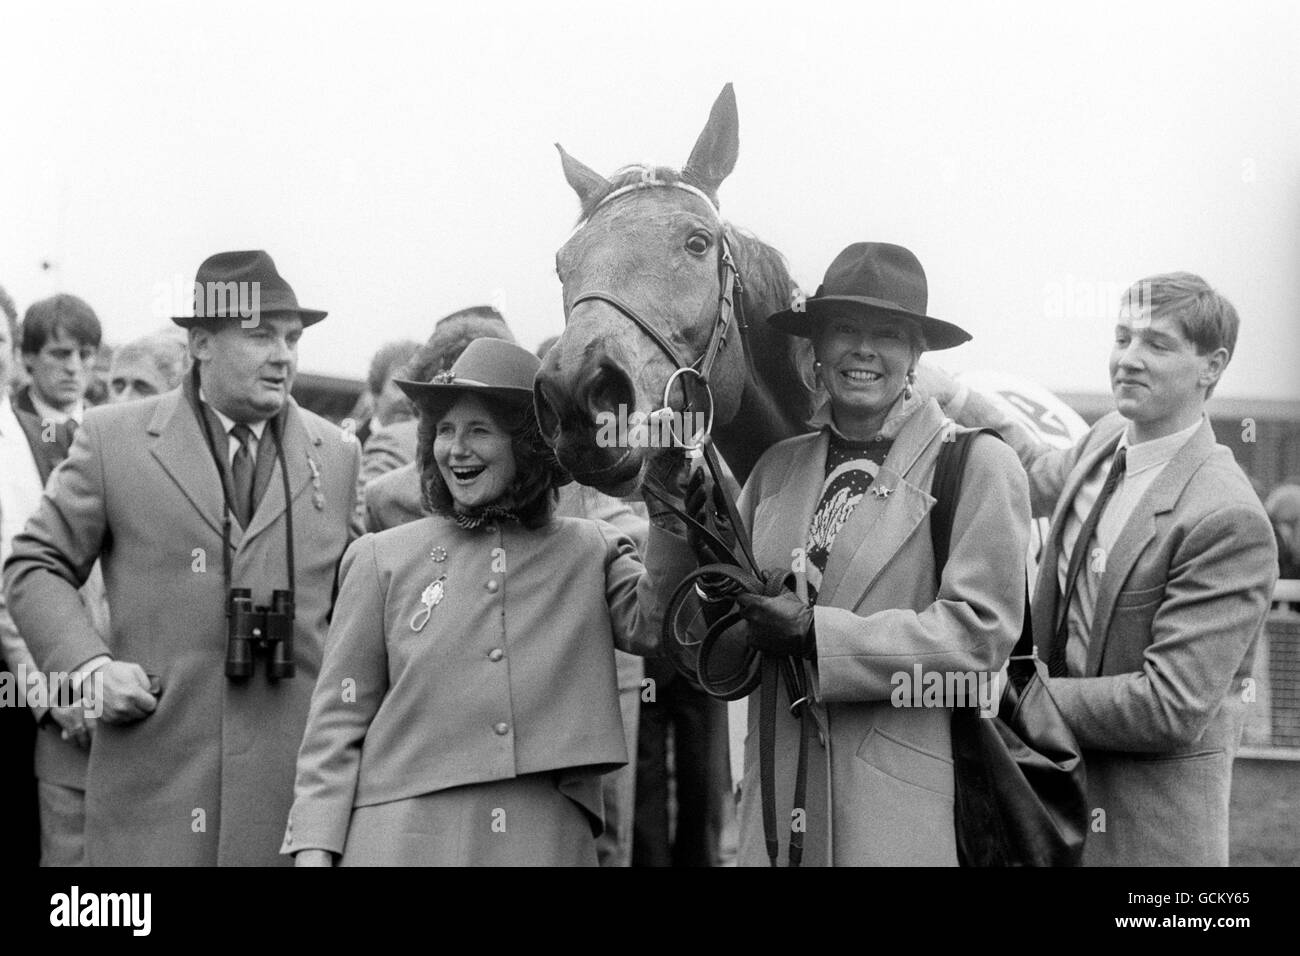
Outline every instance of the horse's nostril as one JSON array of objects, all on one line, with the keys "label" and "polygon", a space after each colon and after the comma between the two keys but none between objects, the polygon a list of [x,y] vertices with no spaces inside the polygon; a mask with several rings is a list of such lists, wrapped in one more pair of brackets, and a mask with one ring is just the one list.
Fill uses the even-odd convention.
[{"label": "horse's nostril", "polygon": [[592,377],[588,381],[585,391],[586,405],[593,420],[602,412],[617,412],[620,407],[627,409],[633,408],[635,403],[635,390],[630,378],[621,368],[606,358],[600,363]]}]

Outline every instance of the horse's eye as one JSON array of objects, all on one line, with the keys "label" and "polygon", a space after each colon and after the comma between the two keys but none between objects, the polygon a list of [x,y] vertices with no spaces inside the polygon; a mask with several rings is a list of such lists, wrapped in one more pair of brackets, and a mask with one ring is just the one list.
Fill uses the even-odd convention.
[{"label": "horse's eye", "polygon": [[689,236],[685,244],[686,250],[695,255],[702,255],[708,251],[711,243],[711,238],[706,232],[697,232]]}]

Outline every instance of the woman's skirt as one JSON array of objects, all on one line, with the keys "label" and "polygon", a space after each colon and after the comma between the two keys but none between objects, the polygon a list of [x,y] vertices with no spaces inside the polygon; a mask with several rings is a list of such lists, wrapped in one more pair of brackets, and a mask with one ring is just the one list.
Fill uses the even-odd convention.
[{"label": "woman's skirt", "polygon": [[354,808],[340,865],[354,866],[597,866],[596,846],[590,815],[560,791],[556,773],[540,773],[499,781],[463,786],[385,803]]}]

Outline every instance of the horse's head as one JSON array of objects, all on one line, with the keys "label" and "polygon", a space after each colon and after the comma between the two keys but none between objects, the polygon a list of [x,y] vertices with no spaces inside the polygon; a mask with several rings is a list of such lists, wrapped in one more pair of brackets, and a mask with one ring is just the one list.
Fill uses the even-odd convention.
[{"label": "horse's head", "polygon": [[[688,160],[680,172],[662,167],[628,167],[607,179],[560,150],[565,176],[583,204],[580,226],[557,254],[557,272],[562,282],[567,323],[565,333],[544,360],[536,385],[538,421],[562,462],[578,481],[615,494],[635,489],[651,456],[664,451],[656,429],[635,439],[625,427],[665,405],[665,386],[677,367],[699,362],[708,348],[730,280],[723,253],[736,239],[718,214],[716,190],[735,165],[738,148],[738,125],[734,95],[729,84],[718,98]],[[735,417],[746,385],[744,344],[733,320],[707,372],[718,426]],[[686,390],[674,386],[669,402],[679,408]],[[690,434],[692,418],[677,421]]]}]

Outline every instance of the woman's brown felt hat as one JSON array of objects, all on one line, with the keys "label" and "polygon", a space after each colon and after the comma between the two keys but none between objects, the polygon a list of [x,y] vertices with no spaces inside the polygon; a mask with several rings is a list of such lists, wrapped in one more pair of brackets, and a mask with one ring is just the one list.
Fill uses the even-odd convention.
[{"label": "woman's brown felt hat", "polygon": [[838,315],[882,315],[912,320],[923,332],[927,349],[936,350],[951,348],[970,340],[972,336],[957,325],[925,315],[929,290],[920,261],[910,250],[894,244],[861,242],[850,245],[834,259],[815,295],[767,318],[769,325],[783,333],[809,338],[815,337],[823,319]]},{"label": "woman's brown felt hat", "polygon": [[393,380],[412,401],[422,403],[462,393],[487,395],[522,402],[532,402],[534,378],[542,363],[530,351],[514,343],[494,338],[480,338],[470,343],[449,370],[437,373],[429,383],[398,379]]}]

